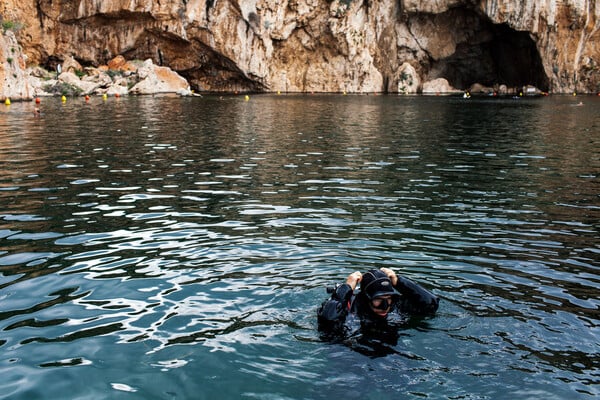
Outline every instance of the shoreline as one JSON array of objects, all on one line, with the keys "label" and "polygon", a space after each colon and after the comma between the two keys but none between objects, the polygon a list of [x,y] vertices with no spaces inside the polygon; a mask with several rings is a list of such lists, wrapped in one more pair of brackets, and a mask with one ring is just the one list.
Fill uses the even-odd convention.
[{"label": "shoreline", "polygon": [[144,94],[128,94],[120,95],[116,94],[104,95],[100,94],[88,95],[63,95],[57,94],[43,95],[27,98],[22,98],[0,97],[1,103],[6,103],[7,100],[13,103],[39,102],[43,99],[47,99],[62,98],[71,99],[114,98],[137,97],[199,97],[229,97],[249,95],[258,96],[264,95],[287,96],[384,96],[407,97],[452,97],[468,99],[472,98],[481,99],[491,99],[540,98],[552,96],[571,97],[583,96],[586,97],[600,97],[600,93],[559,93],[525,94],[520,95],[510,94],[492,94],[478,93],[465,96],[465,92],[437,93],[409,93],[371,92],[296,92],[262,91],[261,92],[251,91],[217,92],[212,91],[208,92],[193,92],[189,94],[180,94],[173,92],[167,92]]}]

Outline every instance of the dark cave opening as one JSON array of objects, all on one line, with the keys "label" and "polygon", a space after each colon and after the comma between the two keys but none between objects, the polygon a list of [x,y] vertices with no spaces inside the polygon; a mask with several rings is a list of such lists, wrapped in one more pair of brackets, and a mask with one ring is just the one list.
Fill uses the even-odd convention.
[{"label": "dark cave opening", "polygon": [[446,78],[453,87],[464,90],[468,89],[472,84],[477,83],[490,87],[504,84],[509,88],[518,88],[528,85],[532,85],[543,91],[547,91],[549,87],[549,80],[544,70],[540,55],[534,42],[528,32],[517,31],[504,24],[496,24],[488,23],[474,43],[467,42],[459,44],[454,54],[433,64],[429,76]]}]

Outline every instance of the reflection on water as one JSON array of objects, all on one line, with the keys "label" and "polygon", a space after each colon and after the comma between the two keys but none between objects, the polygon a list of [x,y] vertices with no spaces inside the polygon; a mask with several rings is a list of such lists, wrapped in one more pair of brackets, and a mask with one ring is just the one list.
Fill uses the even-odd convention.
[{"label": "reflection on water", "polygon": [[[433,398],[591,398],[598,394],[600,356],[598,352],[598,221],[600,217],[600,101],[586,97],[582,108],[572,98],[524,99],[475,99],[379,96],[254,96],[247,102],[237,97],[142,98],[60,102],[43,100],[41,117],[35,117],[31,104],[17,103],[0,111],[0,294],[1,398],[113,398],[124,392],[132,398],[326,398],[343,392],[352,398],[386,398],[393,395]],[[363,350],[319,341],[314,310],[327,295],[324,287],[342,281],[350,271],[386,266],[426,285],[443,299],[438,316],[403,328],[395,345]]]}]

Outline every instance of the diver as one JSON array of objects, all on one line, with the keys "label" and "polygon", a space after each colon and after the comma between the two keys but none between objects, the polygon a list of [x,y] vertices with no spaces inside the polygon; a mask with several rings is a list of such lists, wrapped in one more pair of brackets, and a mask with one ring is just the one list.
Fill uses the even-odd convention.
[{"label": "diver", "polygon": [[[357,333],[352,326],[351,320],[358,321],[362,335],[367,332],[378,334],[388,332],[397,337],[397,327],[405,325],[408,317],[415,316],[431,316],[437,311],[439,304],[439,298],[418,284],[406,278],[397,276],[394,271],[388,268],[372,269],[364,274],[358,271],[351,273],[347,278],[345,283],[329,290],[331,297],[322,303],[317,312],[319,329],[326,339],[344,339]],[[355,290],[360,282],[360,290]]]}]

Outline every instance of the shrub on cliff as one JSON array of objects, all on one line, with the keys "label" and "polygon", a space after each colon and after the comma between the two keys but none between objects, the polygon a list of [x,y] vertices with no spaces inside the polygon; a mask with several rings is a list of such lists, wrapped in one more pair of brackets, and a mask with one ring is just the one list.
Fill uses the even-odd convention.
[{"label": "shrub on cliff", "polygon": [[18,32],[19,30],[23,28],[23,24],[19,22],[15,21],[7,20],[2,20],[1,16],[0,15],[1,24],[3,33],[6,33],[6,31],[10,30],[14,32]]}]

